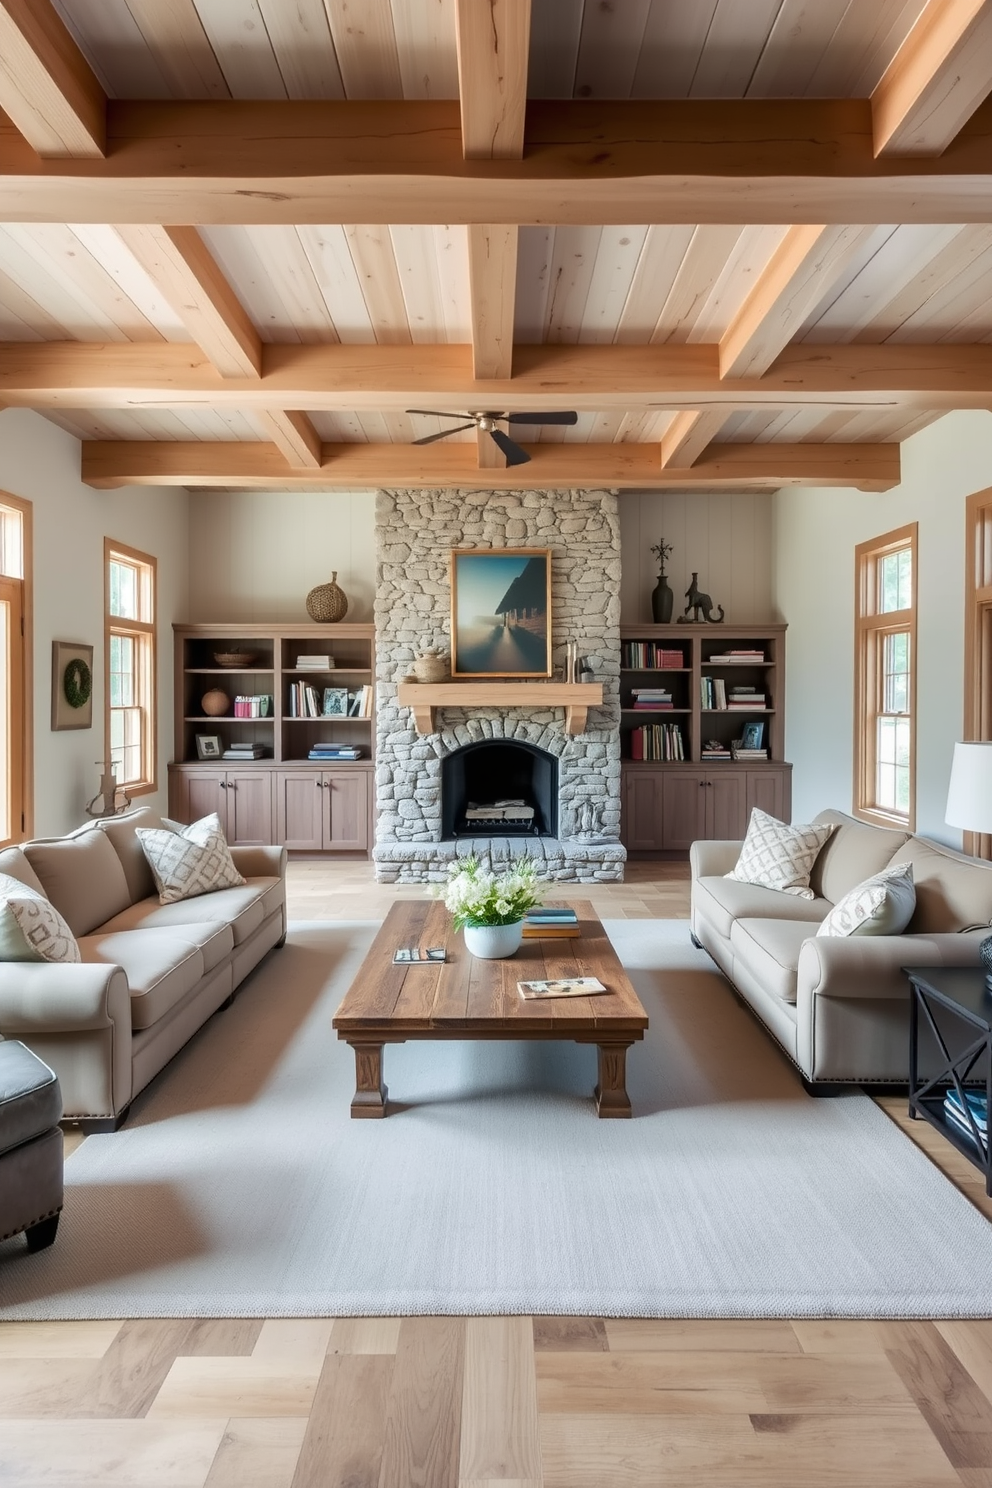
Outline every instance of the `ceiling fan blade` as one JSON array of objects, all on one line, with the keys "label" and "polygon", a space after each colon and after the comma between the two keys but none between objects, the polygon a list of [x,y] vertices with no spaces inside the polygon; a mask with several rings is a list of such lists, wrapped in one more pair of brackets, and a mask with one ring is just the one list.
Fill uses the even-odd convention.
[{"label": "ceiling fan blade", "polygon": [[507,415],[507,421],[511,423],[561,425],[573,425],[577,424],[578,414],[573,411],[559,411],[557,412],[541,412],[511,413]]},{"label": "ceiling fan blade", "polygon": [[437,441],[459,432],[476,427],[474,422],[463,425],[411,441],[415,445],[426,445]]},{"label": "ceiling fan blade", "polygon": [[505,456],[508,467],[530,462],[531,458],[518,444],[507,435],[498,429],[489,431],[492,439]]},{"label": "ceiling fan blade", "polygon": [[448,419],[452,419],[467,416],[464,414],[457,414],[435,410],[405,410],[406,415],[415,415],[430,416]]}]

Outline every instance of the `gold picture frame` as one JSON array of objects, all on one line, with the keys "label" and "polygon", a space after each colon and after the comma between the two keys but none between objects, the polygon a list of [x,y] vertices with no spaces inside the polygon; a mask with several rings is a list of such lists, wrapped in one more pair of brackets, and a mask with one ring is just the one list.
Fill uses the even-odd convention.
[{"label": "gold picture frame", "polygon": [[94,647],[90,645],[53,640],[51,727],[53,731],[84,729],[92,728],[93,716],[93,665]]},{"label": "gold picture frame", "polygon": [[450,556],[451,633],[451,673],[452,677],[495,678],[546,678],[552,675],[551,600],[551,549],[514,548],[510,549],[452,549]]}]

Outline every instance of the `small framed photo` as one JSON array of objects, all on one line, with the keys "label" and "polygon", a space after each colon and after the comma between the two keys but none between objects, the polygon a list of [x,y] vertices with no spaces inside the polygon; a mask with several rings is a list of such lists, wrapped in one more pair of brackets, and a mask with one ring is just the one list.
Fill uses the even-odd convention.
[{"label": "small framed photo", "polygon": [[742,731],[742,747],[746,749],[759,749],[763,747],[765,724],[761,721],[746,723]]},{"label": "small framed photo", "polygon": [[551,553],[549,549],[456,549],[451,552],[451,599],[452,677],[551,677]]},{"label": "small framed photo", "polygon": [[220,759],[222,755],[221,741],[219,736],[200,734],[196,734],[197,758],[204,760]]},{"label": "small framed photo", "polygon": [[93,646],[61,641],[53,641],[51,729],[55,731],[91,728],[93,720]]},{"label": "small framed photo", "polygon": [[347,687],[327,687],[323,689],[322,714],[326,717],[345,717],[348,712],[349,696]]}]

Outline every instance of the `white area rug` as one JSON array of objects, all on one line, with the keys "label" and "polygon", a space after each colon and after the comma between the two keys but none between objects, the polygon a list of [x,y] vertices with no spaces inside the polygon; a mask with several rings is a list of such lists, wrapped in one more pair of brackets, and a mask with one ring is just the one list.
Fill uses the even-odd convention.
[{"label": "white area rug", "polygon": [[634,1120],[600,1122],[594,1112],[595,1049],[570,1045],[410,1044],[385,1050],[392,1114],[384,1121],[352,1121],[353,1055],[333,1035],[329,1022],[374,932],[374,925],[305,924],[249,979],[232,1008],[217,1015],[139,1101],[121,1133],[89,1138],[67,1165],[66,1209],[55,1248],[31,1258],[19,1240],[0,1244],[0,1317],[11,1319],[189,1316],[291,1316],[521,1313],[683,1317],[985,1316],[992,1312],[992,1228],[863,1094],[812,1101],[769,1039],[737,1003],[707,957],[691,947],[685,922],[611,921],[607,927],[650,1015],[649,1036],[628,1055]]}]

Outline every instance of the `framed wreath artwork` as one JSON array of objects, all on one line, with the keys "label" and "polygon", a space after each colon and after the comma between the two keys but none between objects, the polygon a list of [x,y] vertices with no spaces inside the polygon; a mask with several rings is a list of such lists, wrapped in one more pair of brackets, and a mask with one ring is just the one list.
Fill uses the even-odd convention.
[{"label": "framed wreath artwork", "polygon": [[54,640],[52,675],[52,719],[51,726],[53,731],[91,728],[93,719],[93,646]]}]

